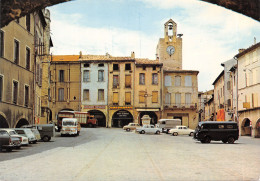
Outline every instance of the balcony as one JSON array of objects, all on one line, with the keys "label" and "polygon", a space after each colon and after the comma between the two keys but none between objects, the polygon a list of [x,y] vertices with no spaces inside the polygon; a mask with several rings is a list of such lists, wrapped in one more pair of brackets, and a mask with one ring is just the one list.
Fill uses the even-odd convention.
[{"label": "balcony", "polygon": [[174,109],[178,110],[176,109],[181,110],[187,109],[185,110],[190,109],[188,110],[192,109],[190,110],[196,110],[197,108],[197,104],[195,104],[197,103],[193,104],[189,103],[191,104],[187,104],[183,103],[185,104],[164,104],[164,109]]}]

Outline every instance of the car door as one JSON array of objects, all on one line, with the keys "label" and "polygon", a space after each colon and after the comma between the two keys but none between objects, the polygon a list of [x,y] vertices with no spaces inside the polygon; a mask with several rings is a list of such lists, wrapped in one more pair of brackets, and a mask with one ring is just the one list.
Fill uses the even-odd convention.
[{"label": "car door", "polygon": [[189,134],[189,129],[188,131],[187,127],[183,127],[182,132],[182,134],[186,134],[184,135]]},{"label": "car door", "polygon": [[178,134],[181,134],[179,135],[183,134],[183,130],[181,126],[179,127],[178,128]]}]

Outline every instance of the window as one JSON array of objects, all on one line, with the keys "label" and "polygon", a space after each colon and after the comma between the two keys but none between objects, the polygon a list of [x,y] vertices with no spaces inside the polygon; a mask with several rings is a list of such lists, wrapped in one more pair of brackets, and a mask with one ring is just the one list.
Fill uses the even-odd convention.
[{"label": "window", "polygon": [[175,102],[176,106],[180,107],[181,105],[181,93],[176,93],[175,96]]},{"label": "window", "polygon": [[131,92],[125,92],[125,105],[131,105]]},{"label": "window", "polygon": [[58,91],[58,101],[64,101],[64,88],[59,88]]},{"label": "window", "polygon": [[59,82],[64,82],[64,70],[60,70],[59,73]]},{"label": "window", "polygon": [[0,30],[0,57],[4,57],[4,32]]},{"label": "window", "polygon": [[119,88],[119,76],[117,75],[113,75],[113,88]]},{"label": "window", "polygon": [[172,86],[171,80],[171,76],[165,76],[165,86]]},{"label": "window", "polygon": [[19,42],[16,40],[14,40],[14,63],[19,64]]},{"label": "window", "polygon": [[104,101],[104,89],[99,89],[98,92],[98,101]]},{"label": "window", "polygon": [[83,92],[83,100],[85,101],[88,100],[86,101],[90,100],[89,97],[89,89],[84,89]]},{"label": "window", "polygon": [[83,82],[89,82],[90,81],[90,77],[89,70],[84,70],[83,73]]},{"label": "window", "polygon": [[145,85],[145,74],[144,73],[140,73],[139,76],[139,85]]},{"label": "window", "polygon": [[175,76],[175,86],[181,86],[181,76]]},{"label": "window", "polygon": [[166,93],[165,96],[165,104],[166,104],[170,105],[171,103],[171,93]]},{"label": "window", "polygon": [[0,101],[2,101],[3,93],[3,76],[0,75]]},{"label": "window", "polygon": [[191,93],[186,93],[185,96],[185,102],[186,106],[190,106],[191,102]]},{"label": "window", "polygon": [[13,103],[16,104],[17,104],[17,99],[18,95],[17,97],[18,91],[18,82],[17,81],[13,81]]},{"label": "window", "polygon": [[145,91],[139,91],[139,103],[145,103]]},{"label": "window", "polygon": [[192,86],[192,81],[191,76],[185,76],[185,86]]},{"label": "window", "polygon": [[26,69],[29,70],[30,70],[30,50],[27,46],[26,51]]},{"label": "window", "polygon": [[118,105],[119,100],[118,97],[118,92],[113,92],[113,105]]},{"label": "window", "polygon": [[152,94],[152,103],[158,103],[158,91],[153,91]]},{"label": "window", "polygon": [[119,65],[117,64],[113,64],[113,69],[114,71],[118,71],[119,69]]},{"label": "window", "polygon": [[131,75],[125,75],[125,88],[131,88]]},{"label": "window", "polygon": [[98,70],[98,81],[100,82],[104,81],[104,70]]},{"label": "window", "polygon": [[30,18],[30,14],[28,15],[26,15],[26,27],[27,31],[31,32],[30,31],[30,23],[31,25]]},{"label": "window", "polygon": [[25,107],[28,107],[29,101],[29,86],[25,86],[25,99],[24,103]]},{"label": "window", "polygon": [[90,64],[86,63],[85,62],[84,67],[90,67]]},{"label": "window", "polygon": [[144,66],[141,68],[144,70],[146,70],[146,67]]},{"label": "window", "polygon": [[125,64],[125,70],[131,70],[131,64],[129,63],[127,64]]},{"label": "window", "polygon": [[97,65],[99,66],[97,67],[104,67],[104,64],[102,63]]},{"label": "window", "polygon": [[152,76],[152,83],[153,85],[157,85],[158,83],[158,74],[157,73],[153,73]]}]

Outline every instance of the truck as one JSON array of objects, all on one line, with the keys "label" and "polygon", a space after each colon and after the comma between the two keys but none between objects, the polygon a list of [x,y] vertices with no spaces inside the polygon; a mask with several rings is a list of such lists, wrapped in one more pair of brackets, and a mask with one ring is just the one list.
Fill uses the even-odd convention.
[{"label": "truck", "polygon": [[96,118],[88,112],[72,111],[60,111],[58,115],[57,123],[58,131],[60,131],[62,127],[62,119],[65,118],[77,118],[78,120],[78,121],[82,127],[96,127],[98,122]]},{"label": "truck", "polygon": [[163,133],[168,133],[169,130],[176,127],[177,126],[181,125],[181,120],[179,119],[160,119],[157,124],[156,126],[159,128],[161,128]]}]

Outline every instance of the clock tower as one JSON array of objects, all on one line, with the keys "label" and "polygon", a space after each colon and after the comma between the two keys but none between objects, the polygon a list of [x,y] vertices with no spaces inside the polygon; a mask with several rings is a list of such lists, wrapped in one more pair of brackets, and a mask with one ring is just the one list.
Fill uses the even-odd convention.
[{"label": "clock tower", "polygon": [[164,26],[164,38],[160,38],[157,46],[156,53],[156,58],[159,59],[159,63],[163,63],[163,66],[171,69],[182,70],[182,37],[181,39],[182,34],[177,34],[177,24],[171,19],[165,23]]}]

